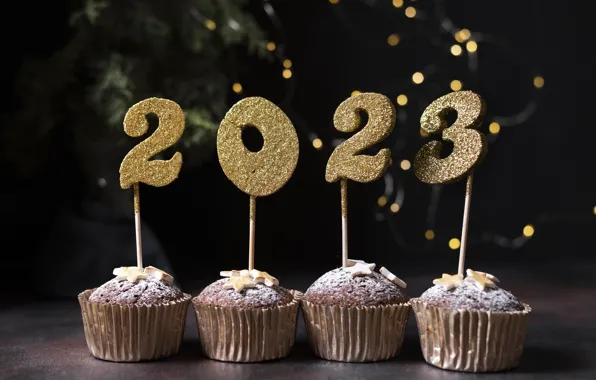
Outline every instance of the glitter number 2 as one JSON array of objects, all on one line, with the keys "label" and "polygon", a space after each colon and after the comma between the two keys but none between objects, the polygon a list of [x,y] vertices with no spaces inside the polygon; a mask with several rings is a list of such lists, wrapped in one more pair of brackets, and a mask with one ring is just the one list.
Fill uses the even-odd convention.
[{"label": "glitter number 2", "polygon": [[383,175],[391,163],[391,150],[386,148],[382,149],[374,156],[364,155],[357,155],[361,152],[386,138],[394,128],[396,112],[391,102],[385,95],[373,93],[361,93],[346,100],[338,107],[334,115],[334,127],[341,132],[355,132],[360,126],[361,122],[359,112],[364,110],[368,115],[368,122],[362,130],[338,146],[332,153],[327,163],[325,179],[329,182],[334,182],[340,179],[349,179],[361,183],[374,181]]},{"label": "glitter number 2", "polygon": [[149,126],[146,116],[150,114],[155,114],[159,121],[158,127],[153,134],[133,148],[123,159],[120,170],[120,182],[123,189],[129,188],[134,184],[140,182],[157,187],[166,186],[176,179],[180,171],[182,163],[182,153],[176,152],[170,160],[150,160],[150,158],[170,147],[176,143],[182,135],[185,127],[185,116],[179,105],[171,100],[158,98],[148,98],[136,104],[129,109],[124,118],[124,129],[127,135],[134,137],[139,137],[146,134]]},{"label": "glitter number 2", "polygon": [[[273,103],[263,98],[257,97],[249,97],[238,102],[228,111],[219,128],[217,136],[217,150],[221,167],[228,178],[242,191],[252,196],[264,196],[269,195],[280,189],[291,177],[297,164],[299,149],[298,137],[292,123],[283,111]],[[257,127],[263,138],[263,148],[257,152],[251,152],[245,146],[242,140],[242,129],[248,126]]]},{"label": "glitter number 2", "polygon": [[[416,155],[414,163],[416,176],[423,182],[430,184],[440,184],[454,182],[464,177],[480,162],[486,153],[487,147],[485,136],[476,130],[482,121],[486,108],[484,101],[478,94],[470,91],[460,91],[445,95],[436,100],[428,106],[421,116],[421,128],[430,135],[442,132],[442,139],[453,142],[453,151],[448,157],[441,159],[440,154],[442,147],[442,143],[438,141],[433,141],[426,144],[420,149]],[[448,111],[457,111],[457,119],[451,126],[447,127],[445,116]]]}]

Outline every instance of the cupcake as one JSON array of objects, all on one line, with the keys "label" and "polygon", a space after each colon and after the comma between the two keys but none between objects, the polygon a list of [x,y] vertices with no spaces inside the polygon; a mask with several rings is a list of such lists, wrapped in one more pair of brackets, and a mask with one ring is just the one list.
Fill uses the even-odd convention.
[{"label": "cupcake", "polygon": [[288,356],[295,341],[297,313],[299,304],[296,298],[297,294],[280,286],[278,280],[267,273],[255,270],[225,271],[220,273],[224,277],[208,286],[197,296],[192,299],[195,310],[201,345],[206,356],[216,360],[234,362],[256,362],[276,359]]},{"label": "cupcake", "polygon": [[174,285],[172,276],[154,267],[148,266],[144,270],[137,267],[123,267],[114,269],[115,278],[95,289],[83,291],[78,297],[82,312],[83,322],[87,344],[92,355],[100,359],[118,362],[134,362],[152,360],[175,355],[178,351],[183,335],[186,314],[191,296],[184,293]]},{"label": "cupcake", "polygon": [[317,356],[329,360],[349,362],[369,362],[389,359],[396,356],[401,348],[410,309],[409,297],[400,290],[406,287],[405,283],[383,267],[379,272],[374,272],[375,264],[369,264],[359,260],[348,260],[348,266],[327,272],[313,283],[304,294],[302,305],[309,344]]},{"label": "cupcake", "polygon": [[492,274],[467,269],[467,276],[443,274],[442,278],[433,280],[434,285],[419,297],[411,300],[411,304],[416,316],[423,356],[429,364],[445,369],[468,372],[492,372],[506,370],[517,366],[523,351],[528,315],[532,308],[517,299],[512,293],[500,288],[495,284],[500,281]]}]

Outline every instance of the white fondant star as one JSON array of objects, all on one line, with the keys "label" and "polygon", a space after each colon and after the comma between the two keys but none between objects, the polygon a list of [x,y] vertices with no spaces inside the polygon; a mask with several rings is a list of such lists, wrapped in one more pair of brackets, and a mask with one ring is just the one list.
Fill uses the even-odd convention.
[{"label": "white fondant star", "polygon": [[372,274],[372,272],[375,268],[376,264],[372,263],[366,263],[362,261],[358,260],[351,260],[355,263],[351,266],[345,267],[344,270],[350,273],[352,278],[359,276],[363,276],[365,275]]},{"label": "white fondant star", "polygon": [[245,269],[246,270],[236,270],[224,271],[220,271],[220,276],[225,277],[229,277],[244,276],[248,275],[249,271]]},{"label": "white fondant star", "polygon": [[122,280],[126,279],[130,282],[135,282],[141,279],[146,279],[148,275],[141,269],[135,266],[131,267],[122,267],[113,269],[113,274],[115,275],[117,280]]},{"label": "white fondant star", "polygon": [[433,280],[433,284],[437,285],[442,286],[447,290],[450,290],[456,287],[461,285],[463,282],[463,275],[461,274],[451,275],[444,273],[443,273],[441,278],[440,279],[438,278]]},{"label": "white fondant star", "polygon": [[380,267],[382,268],[378,271],[389,280],[402,288],[406,288],[407,284],[402,280],[396,276],[387,269],[384,267]]},{"label": "white fondant star", "polygon": [[483,291],[487,287],[492,288],[496,288],[496,285],[494,281],[499,282],[499,280],[494,276],[490,274],[469,269],[468,268],[466,272],[467,276],[465,280],[466,282],[472,284],[478,288],[478,289]]},{"label": "white fondant star", "polygon": [[241,292],[245,288],[251,288],[256,286],[256,282],[247,275],[245,276],[233,276],[222,286],[225,288],[233,288],[237,292]]},{"label": "white fondant star", "polygon": [[149,266],[144,269],[145,273],[149,276],[158,280],[162,280],[169,283],[173,283],[173,276],[172,276],[166,272],[152,266]]},{"label": "white fondant star", "polygon": [[265,285],[270,287],[274,285],[279,285],[279,283],[278,279],[270,275],[266,272],[257,270],[258,269],[252,269],[249,273],[253,280],[257,283],[264,283]]}]

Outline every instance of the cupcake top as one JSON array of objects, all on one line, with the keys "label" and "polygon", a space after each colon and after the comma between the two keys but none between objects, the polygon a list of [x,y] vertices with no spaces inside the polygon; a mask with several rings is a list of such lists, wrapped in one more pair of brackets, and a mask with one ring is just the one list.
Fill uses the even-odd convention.
[{"label": "cupcake top", "polygon": [[380,273],[373,272],[375,265],[356,260],[349,260],[347,268],[337,268],[326,273],[314,282],[305,293],[305,299],[314,304],[330,306],[351,307],[362,307],[400,304],[408,301],[409,297],[402,292],[400,286],[404,288],[406,284],[386,269],[381,267]]},{"label": "cupcake top", "polygon": [[178,300],[184,296],[184,293],[173,284],[173,277],[165,272],[153,267],[147,267],[143,270],[136,267],[123,267],[114,269],[115,278],[109,281],[96,289],[89,297],[89,301],[107,304],[133,305],[146,306],[162,304]]},{"label": "cupcake top", "polygon": [[292,302],[294,298],[292,294],[286,289],[280,286],[278,280],[266,273],[254,269],[250,271],[246,270],[238,271],[224,271],[220,274],[229,278],[221,279],[209,285],[197,296],[192,301],[196,303],[221,307],[235,307],[243,309],[269,308],[273,307],[284,306]]},{"label": "cupcake top", "polygon": [[434,280],[435,285],[423,293],[418,299],[434,306],[448,308],[454,310],[475,310],[495,312],[512,312],[524,310],[524,305],[511,293],[501,288],[497,287],[495,283],[500,281],[494,276],[487,273],[475,271],[468,269],[466,278],[464,280],[463,275],[453,275],[443,274],[442,278]]}]

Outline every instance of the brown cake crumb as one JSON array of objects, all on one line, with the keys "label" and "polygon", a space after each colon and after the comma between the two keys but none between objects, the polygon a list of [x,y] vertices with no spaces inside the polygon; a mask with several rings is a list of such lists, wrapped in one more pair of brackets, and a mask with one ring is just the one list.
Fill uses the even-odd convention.
[{"label": "brown cake crumb", "polygon": [[224,307],[236,307],[244,309],[265,308],[284,306],[292,302],[293,298],[292,294],[287,289],[275,285],[270,287],[260,283],[251,288],[244,288],[240,293],[231,288],[224,288],[224,284],[229,281],[229,277],[225,279],[221,279],[209,285],[197,296],[193,300],[193,302],[215,306]]},{"label": "brown cake crumb", "polygon": [[380,274],[376,272],[366,275],[352,278],[350,273],[338,267],[337,269],[327,272],[311,285],[305,294],[305,299],[310,302],[315,304],[332,305],[346,307],[392,305],[404,303],[408,301],[409,297],[401,292],[401,288]]},{"label": "brown cake crumb", "polygon": [[455,310],[476,310],[496,312],[505,312],[522,311],[524,308],[523,304],[511,293],[501,288],[486,288],[484,291],[480,290],[473,285],[464,283],[460,286],[447,290],[442,286],[436,285],[430,288],[421,295],[419,299],[431,305],[448,308]]},{"label": "brown cake crumb", "polygon": [[177,300],[183,297],[184,293],[174,285],[163,281],[148,278],[134,282],[130,282],[125,279],[121,280],[113,279],[104,284],[95,290],[89,298],[89,301],[111,304],[134,305],[139,305],[146,306],[166,303]]}]

